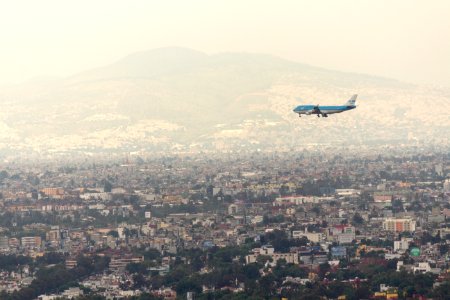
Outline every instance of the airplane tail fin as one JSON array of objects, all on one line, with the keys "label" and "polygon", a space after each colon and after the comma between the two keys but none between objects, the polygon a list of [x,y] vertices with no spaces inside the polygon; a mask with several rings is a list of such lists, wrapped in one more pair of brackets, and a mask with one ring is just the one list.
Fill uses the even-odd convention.
[{"label": "airplane tail fin", "polygon": [[347,106],[356,106],[356,102],[357,94],[353,95],[345,104]]}]

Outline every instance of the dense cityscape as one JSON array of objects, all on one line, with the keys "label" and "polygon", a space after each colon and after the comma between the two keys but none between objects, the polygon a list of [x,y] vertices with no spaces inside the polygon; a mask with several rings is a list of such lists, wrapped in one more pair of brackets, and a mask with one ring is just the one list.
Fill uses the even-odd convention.
[{"label": "dense cityscape", "polygon": [[76,162],[5,162],[0,165],[0,299],[343,299],[448,299],[450,292],[449,252],[450,238],[450,157],[448,149],[420,149],[412,147],[386,147],[375,150],[333,149],[265,153],[260,152],[194,155],[152,156],[127,155],[119,159],[87,159]]},{"label": "dense cityscape", "polygon": [[450,300],[450,1],[271,0],[221,1],[197,0],[147,1],[95,0],[0,1],[0,245],[0,300]]}]

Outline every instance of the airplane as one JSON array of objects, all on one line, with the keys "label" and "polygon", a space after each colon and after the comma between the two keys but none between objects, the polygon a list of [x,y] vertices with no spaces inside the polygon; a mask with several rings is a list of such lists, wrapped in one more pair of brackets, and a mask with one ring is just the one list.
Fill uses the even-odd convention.
[{"label": "airplane", "polygon": [[319,117],[328,117],[329,114],[339,113],[350,110],[356,108],[356,100],[357,96],[355,93],[345,104],[337,106],[330,106],[308,105],[300,105],[296,107],[293,111],[299,114],[300,118],[302,114],[306,115],[310,115],[315,114]]}]

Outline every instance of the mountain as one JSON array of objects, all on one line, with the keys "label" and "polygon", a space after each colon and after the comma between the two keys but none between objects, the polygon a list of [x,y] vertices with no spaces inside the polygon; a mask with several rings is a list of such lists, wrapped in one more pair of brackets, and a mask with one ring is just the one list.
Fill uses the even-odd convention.
[{"label": "mountain", "polygon": [[[421,142],[440,143],[447,141],[450,134],[450,103],[450,90],[418,86],[380,77],[327,70],[293,62],[269,55],[242,53],[223,53],[211,55],[185,48],[161,48],[130,55],[110,65],[76,74],[67,78],[50,81],[38,81],[0,88],[0,102],[3,108],[0,114],[0,154],[7,155],[21,153],[120,152],[141,151],[194,151],[244,149],[280,150],[301,147],[312,144],[355,145],[414,143]],[[359,107],[355,110],[326,118],[306,117],[299,118],[291,110],[300,103],[325,104],[343,104],[353,93],[359,93]]]}]

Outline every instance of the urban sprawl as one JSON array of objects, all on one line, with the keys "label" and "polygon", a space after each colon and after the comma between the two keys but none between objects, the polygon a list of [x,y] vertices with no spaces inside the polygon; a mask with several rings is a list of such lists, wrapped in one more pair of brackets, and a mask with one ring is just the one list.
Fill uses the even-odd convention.
[{"label": "urban sprawl", "polygon": [[437,149],[397,148],[376,150],[309,150],[285,153],[238,153],[149,157],[134,154],[118,159],[87,159],[77,162],[1,162],[0,170],[0,299],[346,299],[450,299],[450,151]]}]

